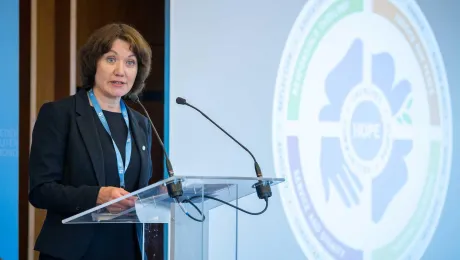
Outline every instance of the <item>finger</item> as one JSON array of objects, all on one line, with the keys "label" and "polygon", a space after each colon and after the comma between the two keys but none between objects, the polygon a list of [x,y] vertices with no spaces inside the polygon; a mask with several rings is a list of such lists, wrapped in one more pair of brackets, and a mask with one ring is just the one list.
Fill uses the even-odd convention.
[{"label": "finger", "polygon": [[[130,194],[129,192],[123,189],[120,189],[120,197],[122,197]],[[132,202],[133,203],[137,200],[137,196],[130,196],[124,199],[127,200],[128,200]],[[133,204],[129,204],[132,206],[133,206]]]},{"label": "finger", "polygon": [[117,190],[121,196],[124,196],[129,194],[130,193],[122,188],[120,188],[118,189]]},{"label": "finger", "polygon": [[129,200],[133,201],[133,202],[137,200],[137,196],[130,196],[125,199]]},{"label": "finger", "polygon": [[344,166],[342,167],[343,171],[340,171],[339,176],[348,193],[351,197],[352,201],[356,204],[360,203],[359,202],[359,199],[355,190],[355,189],[350,181],[348,171],[349,173],[348,168],[347,170]]},{"label": "finger", "polygon": [[344,203],[348,208],[351,207],[351,204],[342,186],[337,177],[337,175],[334,176],[330,178],[330,179],[333,185],[336,189]]},{"label": "finger", "polygon": [[[123,210],[125,210],[134,206],[135,202],[135,200],[131,198],[134,196],[131,196],[131,197],[121,200],[113,204],[112,203],[113,207],[120,208]],[[118,199],[120,198],[129,194],[131,194],[125,190],[121,188],[117,188],[112,191],[111,201],[112,200]]]},{"label": "finger", "polygon": [[111,213],[112,213],[118,209],[119,209],[119,208],[113,205],[111,205],[107,207],[106,210],[110,212]]},{"label": "finger", "polygon": [[325,195],[326,201],[329,201],[330,195],[330,186],[329,179],[327,174],[322,174],[323,183]]},{"label": "finger", "polygon": [[348,167],[344,165],[344,171],[349,174],[349,176],[356,188],[361,192],[363,189],[363,187],[358,177],[351,171],[350,171]]},{"label": "finger", "polygon": [[128,208],[128,206],[124,203],[121,201],[118,202],[111,205],[111,206],[115,208],[120,208],[118,209],[124,210]]},{"label": "finger", "polygon": [[132,202],[133,207],[135,203],[136,203],[137,199],[137,197],[136,196],[132,196],[130,197],[129,197],[125,200],[128,200],[131,204]]},{"label": "finger", "polygon": [[[321,174],[323,186],[324,187],[325,199],[327,201],[329,201],[330,197],[330,176],[334,176],[333,171],[332,165],[328,162],[326,155],[326,148],[321,151],[321,164],[322,174]],[[329,151],[331,146],[332,148],[332,145],[331,140],[325,139],[322,140],[322,145],[325,147],[329,147]]]},{"label": "finger", "polygon": [[123,194],[124,192],[124,190],[119,188],[114,188],[116,189],[113,189],[110,195],[112,200],[117,199],[127,194]]},{"label": "finger", "polygon": [[113,214],[117,214],[123,211],[124,209],[119,207],[113,206],[111,206],[107,208],[109,212]]},{"label": "finger", "polygon": [[130,193],[121,188],[116,188],[112,193],[112,199],[116,199],[127,195]]},{"label": "finger", "polygon": [[130,200],[123,199],[125,200],[121,200],[119,203],[121,206],[122,204],[124,208],[130,208],[134,206],[134,201]]},{"label": "finger", "polygon": [[113,205],[111,205],[107,207],[106,210],[111,213],[113,213],[119,209],[119,208]]}]

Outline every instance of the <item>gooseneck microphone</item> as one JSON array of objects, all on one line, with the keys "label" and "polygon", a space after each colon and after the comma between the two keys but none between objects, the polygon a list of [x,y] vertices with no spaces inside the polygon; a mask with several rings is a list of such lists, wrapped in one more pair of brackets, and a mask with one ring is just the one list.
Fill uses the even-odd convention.
[{"label": "gooseneck microphone", "polygon": [[[247,152],[249,153],[249,154],[252,158],[254,162],[254,166],[257,178],[258,177],[263,177],[261,169],[256,159],[252,153],[249,150],[226,131],[216,123],[203,112],[201,110],[190,104],[185,99],[181,97],[177,97],[176,99],[176,103],[178,104],[187,106],[192,108],[198,112],[217,127],[218,128],[235,142]],[[256,191],[259,198],[260,199],[264,199],[267,201],[270,196],[271,198],[272,194],[272,193],[270,185],[263,182],[259,180],[258,184],[253,185],[256,187]]]},{"label": "gooseneck microphone", "polygon": [[[149,115],[147,111],[140,101],[138,95],[137,95],[133,93],[129,93],[128,98],[132,101],[140,105],[149,121],[152,128],[154,132],[158,142],[160,143],[162,149],[165,156],[166,162],[166,166],[168,173],[169,177],[173,177],[174,175],[174,171],[168,155],[167,156],[166,150],[162,141]],[[167,188],[169,196],[172,198],[176,199],[181,196],[183,195],[182,183],[180,182],[172,182],[167,184]]]}]

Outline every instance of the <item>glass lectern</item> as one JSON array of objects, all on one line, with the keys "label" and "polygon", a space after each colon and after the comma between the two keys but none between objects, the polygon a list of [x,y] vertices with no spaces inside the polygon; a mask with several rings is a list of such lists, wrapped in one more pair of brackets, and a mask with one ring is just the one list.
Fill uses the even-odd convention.
[{"label": "glass lectern", "polygon": [[[63,224],[92,224],[117,223],[121,225],[128,223],[138,223],[139,241],[143,251],[144,259],[159,259],[147,254],[145,245],[152,235],[157,235],[145,228],[145,224],[154,223],[163,223],[168,224],[168,255],[171,260],[232,259],[236,259],[238,238],[237,234],[238,215],[243,213],[228,205],[223,204],[222,201],[238,207],[238,200],[256,192],[256,186],[263,184],[273,186],[283,182],[283,178],[207,177],[185,176],[174,176],[143,188],[120,198],[98,206],[63,220]],[[183,194],[178,201],[169,197],[166,184],[182,182]],[[122,208],[116,205],[128,198],[135,198],[135,206],[130,208]],[[265,201],[260,199],[260,208],[244,208],[245,210],[253,212],[261,211],[265,205]],[[212,229],[217,229],[223,232],[209,232]],[[219,239],[213,238],[217,233],[219,233]],[[258,196],[254,196],[254,200],[258,200]]]}]

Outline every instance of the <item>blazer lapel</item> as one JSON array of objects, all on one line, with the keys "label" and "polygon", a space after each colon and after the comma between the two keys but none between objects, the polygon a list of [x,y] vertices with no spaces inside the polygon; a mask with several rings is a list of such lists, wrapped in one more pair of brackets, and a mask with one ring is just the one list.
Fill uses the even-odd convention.
[{"label": "blazer lapel", "polygon": [[138,120],[130,108],[128,108],[128,112],[130,121],[131,132],[135,141],[136,146],[139,152],[141,160],[141,168],[139,180],[139,189],[147,185],[149,180],[148,165],[150,153],[149,153],[146,135],[144,131],[143,132],[142,122]]},{"label": "blazer lapel", "polygon": [[76,111],[78,115],[76,119],[78,127],[86,147],[91,159],[92,164],[96,174],[96,177],[100,186],[106,186],[105,175],[103,155],[102,148],[98,140],[99,138],[98,134],[92,113],[92,107],[90,106],[86,91],[83,89],[76,94]]}]

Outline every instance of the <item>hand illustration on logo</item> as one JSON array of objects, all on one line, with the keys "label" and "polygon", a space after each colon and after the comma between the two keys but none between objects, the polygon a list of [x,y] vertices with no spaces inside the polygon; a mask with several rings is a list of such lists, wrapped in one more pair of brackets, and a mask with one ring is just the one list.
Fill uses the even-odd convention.
[{"label": "hand illustration on logo", "polygon": [[[351,167],[350,160],[355,164],[362,162],[369,164],[379,163],[384,165],[380,172],[372,172],[372,176],[376,176],[372,181],[372,214],[374,223],[380,221],[391,201],[407,181],[407,168],[403,158],[412,150],[412,141],[408,139],[393,139],[388,130],[385,126],[391,125],[408,99],[411,89],[411,83],[406,80],[394,83],[395,71],[394,60],[389,53],[369,54],[363,52],[363,42],[357,38],[352,44],[344,57],[329,74],[325,82],[325,89],[329,102],[321,111],[319,117],[320,122],[322,121],[342,123],[341,135],[332,137],[322,137],[321,163],[322,177],[326,201],[330,200],[331,184],[347,208],[360,203],[359,195],[363,188],[358,176],[362,176],[366,172],[352,172],[360,167]],[[364,73],[364,55],[372,55],[371,75],[372,83],[363,83]],[[363,91],[353,104],[345,103],[351,92],[356,88],[364,85],[368,92]],[[382,102],[388,107],[388,119],[383,115],[381,106]],[[343,113],[349,113],[349,121],[343,121]],[[403,114],[405,123],[411,122],[408,114]],[[380,153],[387,148],[388,156],[384,158]],[[345,141],[342,133],[348,134]],[[345,160],[345,156],[351,157],[349,161]],[[349,142],[344,147],[341,142]],[[344,110],[344,105],[348,106],[348,110]],[[375,100],[383,100],[378,104]],[[368,98],[361,96],[369,94]],[[349,149],[353,149],[353,154]]]},{"label": "hand illustration on logo", "polygon": [[[322,178],[326,200],[329,201],[330,193],[330,184],[336,189],[345,205],[350,208],[354,204],[359,204],[359,198],[358,193],[362,191],[362,185],[357,176],[351,172],[345,162],[343,152],[341,149],[340,137],[328,138],[322,138],[321,160]],[[343,59],[337,66],[328,76],[325,83],[326,90],[330,103],[330,105],[324,107],[320,113],[320,121],[330,121],[339,122],[342,107],[346,97],[353,87],[361,82],[363,75],[363,60],[362,43],[357,41],[349,50]]]},{"label": "hand illustration on logo", "polygon": [[363,190],[362,184],[359,179],[348,167],[344,162],[343,154],[340,148],[340,142],[339,138],[323,138],[322,143],[321,160],[322,178],[326,200],[329,201],[331,185],[336,189],[343,202],[347,207],[351,207],[353,204],[358,205],[360,201],[359,194]]}]

